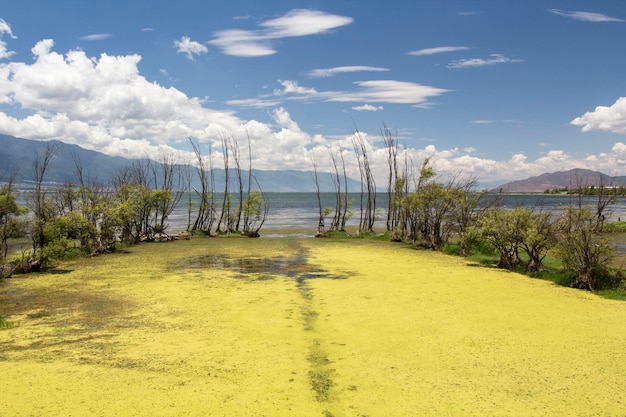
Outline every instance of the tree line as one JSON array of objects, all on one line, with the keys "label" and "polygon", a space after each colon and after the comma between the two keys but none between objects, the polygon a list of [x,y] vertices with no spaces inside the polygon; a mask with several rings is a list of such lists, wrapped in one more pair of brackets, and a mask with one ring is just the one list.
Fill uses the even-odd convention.
[{"label": "tree line", "polygon": [[[458,245],[460,255],[467,256],[478,250],[491,250],[499,256],[498,267],[514,270],[522,269],[530,273],[544,269],[543,260],[549,255],[560,259],[563,267],[575,274],[571,286],[592,291],[616,285],[621,279],[621,273],[610,272],[609,264],[614,256],[614,248],[603,235],[608,208],[619,195],[602,181],[592,188],[578,181],[576,198],[566,207],[553,211],[538,207],[521,206],[508,208],[503,205],[501,195],[477,189],[477,178],[460,175],[441,175],[436,173],[429,158],[416,165],[400,148],[397,135],[385,126],[380,132],[387,154],[386,192],[387,196],[385,230],[391,241],[403,242],[439,250],[452,243]],[[335,206],[323,208],[318,186],[319,217],[318,236],[327,236],[335,232],[346,232],[345,225],[348,209],[345,163],[341,152],[330,150],[331,174],[335,188]],[[376,185],[372,175],[364,139],[357,130],[352,140],[361,178],[357,235],[366,235],[374,232],[374,224],[378,216],[376,204]],[[591,195],[581,191],[593,189],[592,199],[582,197]],[[317,162],[314,161],[315,181],[317,185]],[[332,219],[326,228],[326,219],[332,214]]]},{"label": "tree line", "polygon": [[[203,155],[200,144],[190,139],[196,159],[195,171],[172,155],[164,156],[156,162],[148,159],[134,162],[116,173],[110,184],[102,184],[86,175],[78,154],[71,155],[75,166],[75,180],[54,187],[45,182],[46,173],[59,148],[52,143],[48,145],[42,155],[36,155],[32,165],[35,190],[29,192],[25,206],[19,205],[14,172],[0,188],[0,278],[18,272],[36,271],[72,253],[93,255],[113,250],[120,243],[135,244],[141,241],[170,240],[179,237],[168,233],[169,217],[177,206],[185,203],[182,199],[187,198],[187,227],[183,237],[193,233],[212,235],[235,233],[257,238],[268,214],[269,206],[260,186],[252,173],[251,158],[247,161],[248,174],[245,179],[239,141],[234,136],[223,134],[221,140],[225,178],[222,203],[216,201],[216,188],[211,148],[207,156]],[[21,256],[9,260],[9,241],[13,238],[30,239],[30,246],[22,249]],[[192,187],[194,174],[198,177],[199,187]],[[247,153],[251,155],[249,140]]]},{"label": "tree line", "polygon": [[[77,154],[73,156],[76,180],[51,189],[45,184],[45,175],[57,150],[52,144],[32,162],[35,186],[26,207],[18,205],[13,177],[0,188],[0,228],[2,275],[39,269],[70,253],[96,254],[113,250],[118,243],[133,244],[141,241],[170,239],[168,219],[177,206],[187,203],[187,232],[214,235],[236,233],[257,238],[269,212],[269,204],[252,172],[250,141],[248,140],[248,161],[243,160],[238,140],[231,135],[223,134],[220,143],[223,167],[226,174],[219,202],[215,183],[213,153],[211,147],[206,157],[197,142],[190,140],[196,159],[195,172],[171,155],[157,160],[138,161],[118,172],[110,184],[102,185],[87,176]],[[386,186],[387,200],[385,230],[390,240],[439,250],[453,243],[457,245],[462,256],[487,248],[499,256],[498,267],[536,272],[544,268],[543,261],[550,254],[560,259],[564,267],[576,274],[572,286],[593,290],[611,285],[617,279],[609,271],[608,264],[614,255],[613,248],[602,235],[608,207],[618,197],[602,183],[594,187],[594,204],[588,204],[582,193],[565,208],[554,212],[538,207],[504,207],[499,197],[477,189],[477,178],[460,175],[441,175],[435,171],[429,157],[417,164],[401,148],[396,134],[384,125],[380,135],[386,151]],[[318,178],[318,162],[312,159],[319,213],[318,236],[326,236],[335,232],[346,232],[346,225],[358,205],[358,235],[373,234],[375,222],[381,217],[377,201],[377,188],[365,138],[357,129],[352,138],[352,150],[329,148],[330,174],[334,186],[335,205],[323,208]],[[360,177],[359,201],[349,201],[345,154],[354,153]],[[8,260],[10,237],[29,236],[32,245],[18,259]],[[194,173],[199,181],[199,188],[191,187]],[[589,189],[582,182],[576,189]],[[247,179],[242,166],[248,164]]]}]

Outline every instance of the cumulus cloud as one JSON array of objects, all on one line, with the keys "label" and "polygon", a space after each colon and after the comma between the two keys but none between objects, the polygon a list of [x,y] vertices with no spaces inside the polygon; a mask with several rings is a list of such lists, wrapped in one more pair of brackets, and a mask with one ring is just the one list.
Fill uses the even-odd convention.
[{"label": "cumulus cloud", "polygon": [[587,112],[581,116],[574,119],[570,123],[577,126],[582,126],[582,131],[585,132],[596,130],[607,131],[617,133],[626,133],[626,97],[619,97],[613,105],[609,106],[597,106],[593,112]]},{"label": "cumulus cloud", "polygon": [[198,42],[190,40],[190,37],[184,36],[179,40],[174,41],[174,45],[177,49],[177,53],[182,53],[186,54],[188,59],[194,61],[194,55],[198,55],[208,52],[208,48],[204,45]]},{"label": "cumulus cloud", "polygon": [[107,39],[111,37],[112,35],[108,33],[100,33],[96,34],[92,34],[81,37],[81,40],[90,41],[97,41]]},{"label": "cumulus cloud", "polygon": [[360,72],[364,71],[377,72],[385,72],[390,70],[382,67],[360,66],[341,66],[339,67],[330,68],[324,69],[315,69],[308,72],[307,76],[311,78],[325,77],[329,77],[341,73]]},{"label": "cumulus cloud", "polygon": [[599,22],[624,22],[624,20],[620,18],[611,17],[604,14],[598,13],[579,11],[567,11],[556,9],[547,9],[548,12],[561,16],[567,17],[578,20],[582,21],[598,23]]},{"label": "cumulus cloud", "polygon": [[447,68],[457,69],[462,68],[478,67],[495,65],[499,64],[516,63],[524,62],[524,59],[517,59],[509,58],[503,55],[499,54],[491,54],[490,57],[492,58],[476,58],[456,60],[451,62],[447,65]]},{"label": "cumulus cloud", "polygon": [[233,29],[216,32],[213,39],[209,43],[221,49],[224,54],[243,57],[255,57],[269,55],[276,53],[272,41],[283,38],[305,36],[328,33],[333,29],[352,23],[352,18],[309,9],[295,9],[280,17],[264,21],[259,24],[260,29],[254,30],[247,30]]},{"label": "cumulus cloud", "polygon": [[173,143],[186,141],[189,136],[205,139],[218,136],[221,131],[236,131],[244,122],[229,112],[211,110],[203,107],[200,99],[187,96],[173,87],[167,88],[147,80],[139,74],[138,65],[141,59],[140,55],[113,56],[103,54],[97,58],[90,58],[82,50],[71,50],[65,56],[52,50],[54,44],[53,40],[42,40],[31,49],[36,60],[32,63],[14,62],[0,65],[0,101],[33,113],[25,118],[11,117],[3,113],[0,122],[0,131],[7,134],[34,139],[49,139],[54,138],[113,155],[140,157],[150,153],[150,147],[168,146]]},{"label": "cumulus cloud", "polygon": [[[358,178],[359,172],[348,133],[340,138],[311,134],[302,129],[286,108],[280,107],[269,112],[270,122],[240,119],[231,112],[213,110],[205,107],[202,99],[191,97],[173,87],[167,88],[146,79],[139,72],[140,55],[88,57],[82,50],[73,50],[63,54],[55,52],[53,40],[42,40],[32,47],[34,62],[12,62],[0,64],[0,98],[4,111],[0,111],[0,133],[32,139],[57,139],[111,155],[141,158],[148,156],[156,158],[172,151],[185,155],[178,145],[193,136],[203,142],[220,143],[220,135],[226,133],[251,142],[253,165],[256,169],[310,169],[311,154],[328,155],[328,147],[339,147],[344,154],[349,175]],[[620,141],[610,149],[597,154],[577,158],[561,150],[544,147],[545,153],[533,161],[523,154],[517,154],[501,161],[479,157],[481,150],[470,148],[441,149],[431,144],[423,148],[403,148],[399,158],[418,162],[430,156],[437,173],[469,173],[484,181],[524,178],[533,175],[578,167],[598,170],[609,173],[623,171],[626,167],[626,145]],[[277,97],[281,99],[308,97],[322,100],[401,103],[412,104],[448,91],[389,79],[357,83],[357,92],[319,92],[291,81],[283,81]],[[387,155],[378,136],[364,133],[373,169],[378,178],[385,178]],[[364,110],[382,109],[371,104],[354,107]],[[625,99],[620,99],[611,109],[617,114]],[[12,107],[18,110],[14,113],[7,112]],[[320,169],[324,163],[320,158]]]},{"label": "cumulus cloud", "polygon": [[446,46],[442,47],[437,47],[429,48],[413,51],[407,53],[408,55],[419,56],[431,55],[436,54],[443,53],[461,51],[468,50],[471,48],[464,46]]},{"label": "cumulus cloud", "polygon": [[364,104],[366,105],[352,107],[352,110],[359,111],[381,111],[383,110],[383,106],[373,106],[368,104]]}]

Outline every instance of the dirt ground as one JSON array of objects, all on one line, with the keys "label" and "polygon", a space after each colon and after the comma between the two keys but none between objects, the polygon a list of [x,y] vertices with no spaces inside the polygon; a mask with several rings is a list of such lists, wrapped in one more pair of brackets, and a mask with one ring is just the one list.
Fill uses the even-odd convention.
[{"label": "dirt ground", "polygon": [[300,238],[250,239],[195,238],[187,241],[139,245],[113,254],[64,264],[49,273],[15,277],[0,283],[0,314],[11,326],[0,331],[0,416],[9,416],[449,416],[516,416],[539,415],[580,416],[626,416],[626,304],[512,273],[469,264],[462,259],[386,242]]}]

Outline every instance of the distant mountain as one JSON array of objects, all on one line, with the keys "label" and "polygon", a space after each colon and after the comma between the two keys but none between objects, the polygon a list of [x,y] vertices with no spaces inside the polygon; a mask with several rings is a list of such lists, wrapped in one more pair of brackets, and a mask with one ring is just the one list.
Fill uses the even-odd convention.
[{"label": "distant mountain", "polygon": [[610,176],[597,171],[582,169],[573,169],[568,171],[560,171],[552,173],[546,173],[526,179],[505,183],[493,189],[492,191],[513,192],[543,192],[548,190],[568,188],[572,189],[581,186],[598,186],[601,182],[606,186],[611,186],[626,185],[626,176]]},{"label": "distant mountain", "polygon": [[[140,160],[117,157],[112,157],[105,154],[58,141],[49,141],[58,147],[58,151],[54,156],[46,173],[45,182],[64,183],[70,181],[76,181],[76,168],[75,159],[79,160],[83,168],[84,177],[108,186],[119,171],[130,166]],[[24,139],[6,135],[0,135],[0,182],[7,180],[13,172],[17,172],[16,181],[22,183],[27,183],[34,180],[33,165],[38,156],[43,158],[48,142]],[[308,171],[286,170],[278,170],[274,171],[253,169],[253,174],[263,190],[270,192],[315,192],[314,174]],[[318,176],[321,191],[327,192],[335,191],[330,174],[319,172]],[[222,190],[225,178],[224,170],[215,168],[214,173],[217,192]],[[355,192],[360,190],[360,182],[349,178],[348,183],[349,190]],[[199,184],[194,168],[192,172],[192,185],[197,188]],[[248,176],[247,171],[243,171],[243,177],[246,181]],[[234,188],[236,179],[231,177],[231,183]]]}]

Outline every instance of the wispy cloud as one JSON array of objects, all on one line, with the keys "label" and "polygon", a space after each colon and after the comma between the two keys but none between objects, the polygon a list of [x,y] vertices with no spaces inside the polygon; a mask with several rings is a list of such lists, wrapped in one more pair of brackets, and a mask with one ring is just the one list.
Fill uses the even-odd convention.
[{"label": "wispy cloud", "polygon": [[464,16],[470,16],[483,14],[486,12],[482,11],[460,11],[462,12],[457,12],[457,15]]},{"label": "wispy cloud", "polygon": [[368,81],[359,81],[354,83],[358,88],[354,91],[318,91],[314,89],[301,86],[295,81],[280,81],[283,89],[274,91],[275,95],[289,96],[290,99],[304,99],[337,102],[353,102],[405,104],[423,107],[427,104],[429,98],[438,96],[450,91],[445,89],[417,84],[411,82],[392,80],[372,80]]},{"label": "wispy cloud", "polygon": [[462,51],[470,49],[469,47],[463,46],[444,46],[442,47],[437,47],[429,48],[413,51],[407,53],[408,55],[419,56],[430,55],[449,52]]},{"label": "wispy cloud", "polygon": [[295,9],[280,17],[259,23],[260,30],[245,30],[235,29],[216,32],[214,39],[208,42],[220,48],[225,54],[244,57],[253,57],[270,55],[277,52],[273,46],[272,41],[280,38],[306,36],[327,33],[333,29],[352,23],[353,19],[349,17],[336,15],[314,10],[304,9]]},{"label": "wispy cloud", "polygon": [[499,54],[493,54],[489,56],[492,58],[476,58],[457,60],[450,62],[446,67],[455,69],[462,68],[478,67],[494,65],[498,64],[515,63],[525,62],[523,59],[517,59],[509,58],[503,55]]},{"label": "wispy cloud", "polygon": [[148,27],[146,27],[139,30],[142,32],[149,32],[154,31],[154,28]]},{"label": "wispy cloud", "polygon": [[235,106],[247,108],[263,108],[274,107],[278,106],[281,102],[274,100],[268,100],[260,98],[258,99],[236,99],[225,102],[230,105]]},{"label": "wispy cloud", "polygon": [[17,37],[13,35],[10,25],[7,22],[0,18],[0,59],[6,59],[10,57],[16,53],[8,50],[6,42],[2,41],[1,39],[4,34],[9,35],[12,39],[16,39]]},{"label": "wispy cloud", "polygon": [[98,41],[110,38],[112,35],[108,33],[98,33],[96,34],[92,34],[81,37],[80,39],[86,41]]},{"label": "wispy cloud", "polygon": [[4,19],[0,18],[0,37],[5,34],[8,34],[12,39],[16,39],[17,37],[13,35],[12,30],[10,26]]},{"label": "wispy cloud", "polygon": [[359,111],[381,111],[383,110],[383,106],[373,106],[368,104],[364,104],[366,105],[352,107],[352,110]]},{"label": "wispy cloud", "polygon": [[503,123],[507,124],[512,123],[516,123],[517,121],[513,119],[496,120],[490,119],[483,119],[481,120],[476,120],[470,121],[470,123],[475,124],[481,124],[485,125],[490,124],[496,124]]},{"label": "wispy cloud", "polygon": [[579,11],[567,11],[556,9],[547,9],[548,12],[561,16],[567,17],[578,20],[582,21],[591,22],[624,22],[624,19],[608,16],[604,14],[598,13]]},{"label": "wispy cloud", "polygon": [[208,52],[208,48],[199,42],[193,41],[187,36],[183,36],[180,41],[174,41],[174,45],[177,49],[177,52],[186,54],[188,59],[194,61],[194,55],[198,55]]},{"label": "wispy cloud", "polygon": [[360,66],[341,66],[339,67],[330,68],[324,69],[315,69],[308,72],[307,76],[311,78],[326,77],[334,76],[336,74],[340,73],[359,72],[363,71],[380,72],[385,72],[390,70],[382,67]]}]

